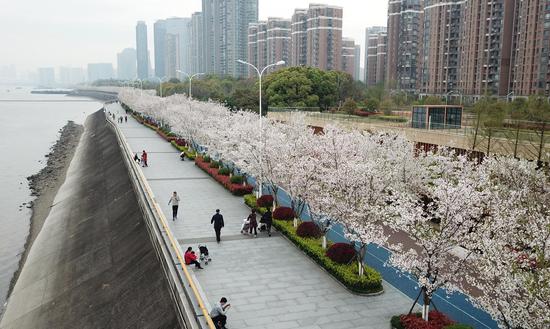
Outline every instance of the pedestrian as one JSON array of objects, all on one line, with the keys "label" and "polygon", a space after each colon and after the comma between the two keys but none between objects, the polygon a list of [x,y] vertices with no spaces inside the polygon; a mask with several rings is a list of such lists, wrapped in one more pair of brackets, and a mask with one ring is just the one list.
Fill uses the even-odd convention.
[{"label": "pedestrian", "polygon": [[173,221],[175,221],[177,219],[177,215],[179,203],[180,199],[175,190],[168,203],[168,205],[172,204]]},{"label": "pedestrian", "polygon": [[192,247],[188,247],[188,248],[184,255],[184,260],[186,265],[189,265],[194,264],[196,268],[200,269],[204,269],[203,268],[200,263],[200,262],[197,261],[197,257],[194,251],[192,251]]},{"label": "pedestrian", "polygon": [[125,123],[127,123],[127,115],[125,115],[124,118]]},{"label": "pedestrian", "polygon": [[214,224],[214,228],[216,236],[216,240],[219,244],[221,240],[220,234],[221,236],[221,230],[224,226],[224,221],[219,209],[216,209],[216,213],[213,216],[211,220],[211,224]]},{"label": "pedestrian", "polygon": [[271,236],[272,218],[272,214],[270,208],[267,208],[267,211],[263,214],[260,221],[266,225],[266,230],[268,234],[268,236]]},{"label": "pedestrian", "polygon": [[136,153],[134,157],[134,161],[138,163],[140,163],[140,159],[138,155],[138,153]]},{"label": "pedestrian", "polygon": [[180,154],[180,159],[183,161],[185,161],[185,152],[182,151]]},{"label": "pedestrian", "polygon": [[227,317],[226,315],[227,309],[231,306],[228,302],[227,304],[227,300],[224,296],[220,300],[220,302],[215,305],[212,309],[210,313],[210,316],[215,325],[217,329],[226,329],[225,325],[227,321]]},{"label": "pedestrian", "polygon": [[253,230],[254,232],[254,237],[257,237],[257,227],[258,225],[256,217],[256,213],[255,209],[252,209],[252,211],[249,215],[247,219],[249,222],[249,232],[251,235]]},{"label": "pedestrian", "polygon": [[144,167],[148,167],[147,160],[147,154],[145,150],[144,149],[141,156],[142,166]]}]

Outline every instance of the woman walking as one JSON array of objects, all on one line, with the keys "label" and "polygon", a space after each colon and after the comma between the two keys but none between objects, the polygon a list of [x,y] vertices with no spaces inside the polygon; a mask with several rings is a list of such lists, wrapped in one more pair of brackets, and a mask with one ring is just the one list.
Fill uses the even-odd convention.
[{"label": "woman walking", "polygon": [[179,204],[180,199],[175,190],[168,203],[168,205],[172,204],[173,217],[173,221],[175,221],[177,219],[177,215]]},{"label": "woman walking", "polygon": [[257,226],[258,226],[256,217],[256,213],[255,209],[252,209],[252,211],[249,215],[247,219],[249,222],[249,232],[251,235],[253,230],[254,232],[254,237],[257,237]]}]

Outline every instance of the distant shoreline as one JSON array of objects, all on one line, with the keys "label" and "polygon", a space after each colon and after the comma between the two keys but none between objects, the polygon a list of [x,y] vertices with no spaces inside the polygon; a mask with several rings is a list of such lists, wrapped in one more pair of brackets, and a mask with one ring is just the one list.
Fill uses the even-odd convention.
[{"label": "distant shoreline", "polygon": [[23,252],[19,261],[18,267],[11,280],[7,297],[9,298],[16,283],[23,266],[34,241],[38,235],[49,213],[56,195],[59,189],[65,180],[67,171],[77,147],[84,129],[82,125],[78,125],[72,121],[69,121],[60,131],[60,137],[51,149],[50,153],[46,155],[47,161],[46,166],[34,175],[27,177],[32,196],[36,196],[34,200],[30,202],[32,213],[30,220],[29,232],[26,239]]}]

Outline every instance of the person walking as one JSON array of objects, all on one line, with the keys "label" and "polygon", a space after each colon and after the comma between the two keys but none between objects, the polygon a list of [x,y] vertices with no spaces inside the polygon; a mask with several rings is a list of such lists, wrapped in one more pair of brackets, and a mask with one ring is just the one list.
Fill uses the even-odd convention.
[{"label": "person walking", "polygon": [[180,199],[175,190],[168,203],[168,205],[172,205],[173,220],[174,222],[177,218],[177,216],[179,204]]},{"label": "person walking", "polygon": [[262,215],[261,222],[265,224],[266,226],[266,230],[268,234],[268,236],[271,236],[272,218],[272,214],[270,208],[267,208],[267,211]]},{"label": "person walking", "polygon": [[128,119],[126,114],[124,117],[125,124],[126,122],[127,124],[127,119]]},{"label": "person walking", "polygon": [[184,254],[184,260],[186,265],[189,265],[194,264],[196,268],[200,269],[204,269],[203,268],[200,263],[200,262],[197,261],[197,257],[195,253],[192,249],[192,247],[188,247],[187,251]]},{"label": "person walking", "polygon": [[252,211],[249,215],[247,219],[249,222],[249,232],[251,235],[254,230],[254,237],[257,237],[257,227],[258,225],[256,217],[256,213],[255,209],[252,209]]},{"label": "person walking", "polygon": [[146,152],[144,149],[141,156],[142,166],[143,167],[148,167],[147,161],[147,157],[148,157]]},{"label": "person walking", "polygon": [[210,313],[210,316],[215,325],[217,329],[226,329],[225,324],[226,326],[227,318],[226,313],[228,308],[231,306],[227,301],[228,300],[224,297],[220,298],[220,302],[215,305],[212,309]]},{"label": "person walking", "polygon": [[221,236],[221,230],[224,226],[224,221],[219,209],[216,209],[216,213],[213,216],[211,220],[211,224],[214,224],[214,228],[216,236],[216,240],[219,244],[221,240],[220,234]]}]

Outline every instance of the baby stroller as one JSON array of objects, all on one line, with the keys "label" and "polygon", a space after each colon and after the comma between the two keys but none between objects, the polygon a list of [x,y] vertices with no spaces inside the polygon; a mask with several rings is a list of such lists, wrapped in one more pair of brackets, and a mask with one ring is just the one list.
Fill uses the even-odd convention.
[{"label": "baby stroller", "polygon": [[249,222],[248,218],[245,218],[241,227],[241,233],[244,234],[248,234],[248,232],[250,228],[250,220]]},{"label": "baby stroller", "polygon": [[211,257],[209,256],[209,252],[207,246],[205,245],[199,245],[200,257],[201,258],[199,258],[201,262],[204,261],[205,265],[208,265],[208,262],[211,262]]}]

